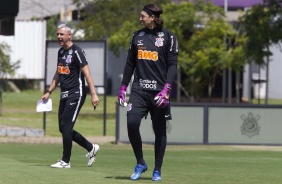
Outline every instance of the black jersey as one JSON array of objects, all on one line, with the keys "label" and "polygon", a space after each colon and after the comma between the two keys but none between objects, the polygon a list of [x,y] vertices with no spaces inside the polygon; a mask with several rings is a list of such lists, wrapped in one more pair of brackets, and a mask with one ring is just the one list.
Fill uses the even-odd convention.
[{"label": "black jersey", "polygon": [[[158,28],[150,29],[144,28],[134,33],[129,47],[127,60],[125,68],[124,73],[122,84],[127,86],[134,70],[134,80],[132,86],[133,89],[138,89],[160,91],[163,87],[166,82],[172,83],[175,77],[177,60],[178,60],[178,43],[176,37],[172,33],[167,30],[163,28]],[[168,70],[169,66],[175,68],[173,71],[171,76],[168,76]]]},{"label": "black jersey", "polygon": [[84,51],[79,47],[77,45],[73,44],[71,47],[66,50],[65,51],[63,47],[59,49],[58,53],[58,57],[57,70],[59,74],[59,79],[61,90],[61,91],[65,93],[69,96],[80,96],[85,95],[85,81],[84,76],[80,68],[88,64],[87,60],[86,59]]}]

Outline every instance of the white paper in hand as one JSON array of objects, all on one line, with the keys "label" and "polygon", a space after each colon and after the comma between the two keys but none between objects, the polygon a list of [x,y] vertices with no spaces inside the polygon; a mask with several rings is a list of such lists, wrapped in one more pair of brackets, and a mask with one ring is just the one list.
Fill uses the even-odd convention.
[{"label": "white paper in hand", "polygon": [[41,99],[37,101],[36,111],[39,112],[53,111],[52,110],[52,99],[48,99],[43,102]]}]

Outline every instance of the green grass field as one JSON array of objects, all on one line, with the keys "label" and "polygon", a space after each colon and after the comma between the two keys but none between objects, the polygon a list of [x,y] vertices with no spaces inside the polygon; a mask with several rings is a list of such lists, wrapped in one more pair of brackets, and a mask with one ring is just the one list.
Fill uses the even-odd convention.
[{"label": "green grass field", "polygon": [[[15,126],[31,128],[36,128],[43,129],[43,112],[36,112],[36,102],[42,97],[42,92],[38,91],[31,91],[24,91],[20,93],[13,93],[7,92],[3,93],[2,116],[0,116],[0,125],[11,126]],[[104,107],[103,96],[99,96],[101,102],[94,112],[93,107],[90,101],[90,97],[88,94],[84,106],[83,106],[76,122],[75,129],[82,133],[86,136],[102,136],[104,132],[104,121],[103,117]],[[57,112],[59,101],[59,90],[55,90],[50,97],[52,99],[53,107],[52,111],[46,113],[46,136],[60,136],[58,129],[57,116]],[[106,135],[115,136],[115,103],[118,97],[114,96],[110,96],[106,98],[107,104]]]},{"label": "green grass field", "polygon": [[[144,151],[145,159],[149,167],[148,171],[143,174],[140,180],[136,181],[130,181],[129,178],[132,173],[135,162],[130,145],[120,145],[108,144],[102,145],[96,161],[92,167],[87,167],[87,160],[85,156],[85,150],[75,144],[73,149],[70,169],[55,169],[48,166],[54,163],[61,153],[61,144],[48,144],[44,145],[34,144],[8,144],[2,143],[0,154],[0,184],[38,184],[61,183],[91,183],[104,184],[133,183],[152,183],[151,178],[154,160],[152,145],[144,145]],[[282,151],[276,151],[247,150],[230,146],[217,146],[191,145],[189,146],[168,146],[164,161],[162,172],[162,183],[171,184],[282,184]]]},{"label": "green grass field", "polygon": [[[43,113],[36,112],[36,102],[42,97],[42,92],[34,90],[28,90],[20,93],[4,92],[2,96],[2,107],[0,119],[0,125],[11,126],[15,126],[31,128],[36,128],[43,129]],[[103,116],[104,104],[103,100],[104,96],[99,96],[100,100],[102,100],[96,111],[93,111],[93,108],[90,102],[89,95],[88,95],[84,105],[82,108],[77,120],[75,127],[79,132],[83,132],[83,135],[88,136],[102,136],[104,133],[104,121]],[[53,110],[46,113],[46,136],[61,136],[58,130],[57,117],[57,111],[59,100],[59,91],[57,88],[50,97],[53,103]],[[106,135],[113,136],[115,135],[115,122],[116,124],[115,116],[117,96],[108,96],[106,100],[107,104],[107,108],[106,109],[107,113],[106,124]],[[273,100],[269,99],[269,104],[282,104],[282,100]],[[254,100],[253,104],[257,104],[257,100]],[[263,100],[259,103],[263,104]]]},{"label": "green grass field", "polygon": [[[154,163],[153,145],[144,145],[144,157],[149,167],[148,171],[144,173],[139,181],[130,181],[129,178],[133,171],[135,164],[135,160],[131,146],[127,144],[115,144],[109,143],[100,145],[101,150],[98,155],[96,163],[91,167],[87,167],[86,151],[74,143],[71,161],[71,169],[54,169],[49,166],[56,162],[62,154],[62,144],[39,144],[17,143],[0,143],[0,184],[29,184],[86,183],[108,184],[129,183],[152,183],[151,176]],[[176,146],[169,145],[165,155],[162,172],[162,183],[173,184],[282,184],[282,147],[244,146],[191,145],[181,146]],[[42,92],[36,91],[25,91],[21,93],[3,93],[2,115],[0,117],[0,126],[15,126],[35,128],[42,128],[43,124],[43,114],[35,112],[36,101],[42,96]],[[102,102],[95,112],[94,112],[88,96],[74,128],[86,136],[103,136],[103,107]],[[53,101],[53,111],[47,113],[47,119],[46,136],[55,137],[60,137],[57,124],[57,109],[59,98],[59,92],[55,91],[51,97]],[[111,136],[115,136],[115,106],[116,96],[109,96],[107,99],[107,135]]]}]

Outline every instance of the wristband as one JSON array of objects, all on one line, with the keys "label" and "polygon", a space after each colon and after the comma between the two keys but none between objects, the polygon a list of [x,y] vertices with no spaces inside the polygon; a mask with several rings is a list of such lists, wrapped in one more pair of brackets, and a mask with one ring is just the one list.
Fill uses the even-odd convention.
[{"label": "wristband", "polygon": [[53,91],[48,90],[46,90],[46,93],[49,93],[51,96],[52,92]]}]

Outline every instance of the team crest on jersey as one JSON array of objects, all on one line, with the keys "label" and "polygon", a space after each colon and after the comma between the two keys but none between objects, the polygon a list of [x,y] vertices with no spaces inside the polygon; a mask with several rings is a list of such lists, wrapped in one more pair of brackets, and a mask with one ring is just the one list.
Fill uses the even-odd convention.
[{"label": "team crest on jersey", "polygon": [[66,59],[66,63],[71,63],[71,61],[72,55],[68,55]]},{"label": "team crest on jersey", "polygon": [[161,38],[156,38],[155,46],[159,47],[163,46],[163,40],[165,39]]},{"label": "team crest on jersey", "polygon": [[144,36],[145,34],[145,32],[143,31],[139,33],[138,36]]},{"label": "team crest on jersey", "polygon": [[69,55],[72,55],[73,51],[71,48],[69,51]]},{"label": "team crest on jersey", "polygon": [[62,48],[60,51],[60,54],[63,54],[64,50]]}]

